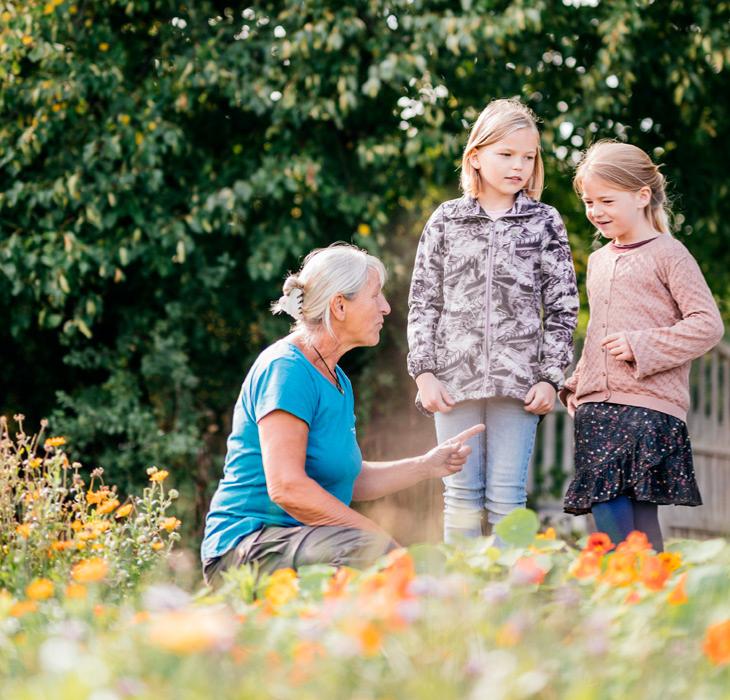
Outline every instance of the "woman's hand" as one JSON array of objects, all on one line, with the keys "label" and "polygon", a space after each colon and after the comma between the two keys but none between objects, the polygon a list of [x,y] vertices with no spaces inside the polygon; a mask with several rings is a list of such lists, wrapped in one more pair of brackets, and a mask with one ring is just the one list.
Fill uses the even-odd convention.
[{"label": "woman's hand", "polygon": [[618,360],[623,360],[629,362],[635,361],[635,357],[624,332],[620,332],[607,335],[603,340],[601,344],[608,352]]},{"label": "woman's hand", "polygon": [[566,407],[568,414],[572,417],[574,417],[577,406],[576,396],[574,392],[569,392],[565,399],[566,403]]},{"label": "woman's hand", "polygon": [[448,413],[453,407],[455,403],[447,390],[441,382],[431,373],[427,372],[419,375],[416,380],[420,395],[421,402],[424,408],[433,413],[439,412],[444,413]]},{"label": "woman's hand", "polygon": [[468,456],[472,452],[471,447],[465,444],[469,439],[485,430],[485,424],[477,424],[448,440],[441,443],[421,457],[421,463],[425,470],[425,478],[440,478],[460,471]]},{"label": "woman's hand", "polygon": [[557,392],[553,386],[547,382],[539,382],[531,387],[524,399],[525,410],[536,415],[544,415],[550,412],[554,406]]}]

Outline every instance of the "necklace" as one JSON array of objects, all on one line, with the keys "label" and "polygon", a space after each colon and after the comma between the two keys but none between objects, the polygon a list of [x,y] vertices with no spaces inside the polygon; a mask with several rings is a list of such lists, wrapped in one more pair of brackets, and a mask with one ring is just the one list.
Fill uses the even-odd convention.
[{"label": "necklace", "polygon": [[312,346],[319,358],[322,362],[327,370],[329,374],[333,379],[335,383],[337,390],[342,394],[344,394],[344,390],[341,385],[339,379],[335,373],[331,370],[321,354],[313,344]]}]

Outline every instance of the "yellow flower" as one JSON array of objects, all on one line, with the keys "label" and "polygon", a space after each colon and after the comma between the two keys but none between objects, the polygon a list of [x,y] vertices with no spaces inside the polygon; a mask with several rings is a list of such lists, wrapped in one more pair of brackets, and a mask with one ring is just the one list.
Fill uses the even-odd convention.
[{"label": "yellow flower", "polygon": [[133,509],[133,504],[129,503],[120,507],[115,514],[115,518],[123,518],[129,516]]},{"label": "yellow flower", "polygon": [[677,552],[665,552],[658,553],[657,558],[669,572],[673,572],[681,566],[682,561],[681,554]]},{"label": "yellow flower", "polygon": [[69,540],[59,540],[52,543],[51,548],[54,551],[65,551],[66,549],[70,549],[74,547],[73,541]]},{"label": "yellow flower", "polygon": [[359,223],[357,230],[358,234],[366,237],[371,235],[371,227],[366,223]]},{"label": "yellow flower", "polygon": [[96,512],[103,515],[108,514],[114,511],[120,504],[119,500],[115,499],[112,499],[102,504],[97,507]]},{"label": "yellow flower", "polygon": [[151,542],[151,548],[155,551],[159,551],[164,547],[164,543],[158,540]]},{"label": "yellow flower", "polygon": [[298,593],[298,584],[296,572],[292,569],[289,568],[277,570],[271,575],[264,592],[264,598],[270,605],[276,608],[287,603],[297,597]]},{"label": "yellow flower", "polygon": [[53,4],[49,2],[44,7],[43,14],[48,15],[48,14],[52,14],[54,11],[54,4]]},{"label": "yellow flower", "polygon": [[67,599],[85,599],[87,596],[87,589],[84,585],[77,583],[69,583],[65,590],[65,595]]},{"label": "yellow flower", "polygon": [[137,146],[139,146],[143,143],[144,137],[144,136],[141,132],[137,131],[135,134],[135,142]]},{"label": "yellow flower", "polygon": [[229,615],[221,610],[200,608],[191,608],[164,612],[154,616],[149,622],[147,638],[153,645],[173,653],[182,654],[198,653],[211,649],[227,648],[232,643],[235,630],[235,624]]},{"label": "yellow flower", "polygon": [[160,470],[151,474],[150,478],[149,480],[153,482],[160,483],[164,481],[169,475],[169,472],[166,470]]},{"label": "yellow flower", "polygon": [[31,525],[27,523],[23,523],[16,527],[16,531],[22,538],[26,539],[30,536],[31,532]]},{"label": "yellow flower", "polygon": [[556,540],[556,530],[552,527],[548,527],[544,532],[537,535],[537,539],[542,540]]},{"label": "yellow flower", "polygon": [[106,42],[101,42],[98,47],[101,52],[107,52],[109,49],[109,44]]},{"label": "yellow flower", "polygon": [[156,122],[152,121],[147,124],[147,127],[149,131],[153,131],[157,129],[157,126]]},{"label": "yellow flower", "polygon": [[33,42],[33,38],[29,35],[24,35],[21,39],[21,43],[25,46],[30,46]]},{"label": "yellow flower", "polygon": [[293,207],[295,208],[292,208],[290,213],[293,218],[297,219],[301,217],[302,216],[302,212],[301,208],[297,207]]},{"label": "yellow flower", "polygon": [[73,579],[79,583],[92,583],[100,581],[104,579],[108,572],[108,564],[103,558],[91,558],[77,563],[72,569],[71,574]]},{"label": "yellow flower", "polygon": [[40,458],[35,458],[30,460],[29,459],[28,465],[30,468],[35,469],[41,466],[42,464],[42,459]]},{"label": "yellow flower", "polygon": [[160,527],[170,533],[179,528],[181,524],[180,520],[174,517],[168,517],[160,521]]},{"label": "yellow flower", "polygon": [[44,447],[48,449],[62,446],[66,444],[66,439],[61,436],[56,437],[51,437],[45,440]]},{"label": "yellow flower", "polygon": [[118,118],[120,122],[121,123],[126,126],[130,123],[131,119],[129,115],[125,114],[120,114]]},{"label": "yellow flower", "polygon": [[42,577],[31,582],[26,589],[26,594],[29,599],[37,601],[48,599],[54,594],[54,584],[48,579]]},{"label": "yellow flower", "polygon": [[0,15],[0,19],[2,19],[2,21],[7,23],[11,20],[12,16],[10,12],[6,11]]}]

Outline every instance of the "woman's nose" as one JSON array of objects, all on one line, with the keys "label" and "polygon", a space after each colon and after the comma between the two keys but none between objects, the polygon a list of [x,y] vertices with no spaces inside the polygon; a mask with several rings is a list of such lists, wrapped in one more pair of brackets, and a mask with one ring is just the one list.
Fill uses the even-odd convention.
[{"label": "woman's nose", "polygon": [[383,295],[382,297],[381,302],[381,311],[383,315],[389,315],[391,311],[391,307]]}]

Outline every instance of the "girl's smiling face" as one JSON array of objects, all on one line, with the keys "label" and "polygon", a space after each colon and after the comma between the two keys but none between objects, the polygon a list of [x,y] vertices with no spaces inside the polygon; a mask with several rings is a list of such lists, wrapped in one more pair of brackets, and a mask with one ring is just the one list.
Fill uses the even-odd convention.
[{"label": "girl's smiling face", "polygon": [[584,204],[587,218],[605,238],[628,243],[644,237],[645,234],[654,233],[645,212],[651,197],[650,187],[644,187],[635,192],[619,189],[596,175],[587,175],[580,185],[582,192],[581,197]]}]

